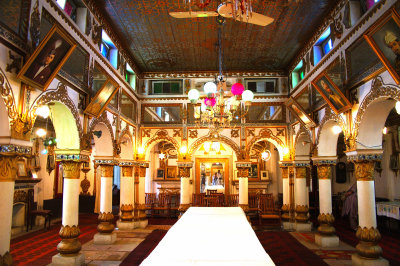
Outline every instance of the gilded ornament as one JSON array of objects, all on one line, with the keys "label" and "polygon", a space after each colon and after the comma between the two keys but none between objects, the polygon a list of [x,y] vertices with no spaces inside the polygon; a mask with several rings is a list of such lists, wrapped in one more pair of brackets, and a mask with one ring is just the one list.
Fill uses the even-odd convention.
[{"label": "gilded ornament", "polygon": [[0,159],[0,181],[13,181],[16,179],[17,175],[17,169],[16,167],[17,157],[5,156],[1,156]]},{"label": "gilded ornament", "polygon": [[369,228],[363,227],[365,228],[358,227],[356,234],[356,236],[360,241],[360,242],[356,247],[357,252],[359,255],[368,259],[378,259],[382,254],[382,249],[378,244],[378,243],[381,239],[381,235],[377,229],[373,227]]},{"label": "gilded ornament", "polygon": [[330,179],[331,177],[331,166],[329,165],[319,165],[317,166],[318,172],[318,178],[321,179]]},{"label": "gilded ornament", "polygon": [[15,190],[14,193],[14,197],[13,202],[14,204],[20,202],[27,202],[27,192],[22,190]]},{"label": "gilded ornament", "polygon": [[296,167],[296,179],[302,178],[306,178],[306,167]]},{"label": "gilded ornament", "polygon": [[121,214],[121,216],[120,217],[122,221],[131,221],[133,220],[133,216],[132,211],[133,213],[133,208],[132,204],[122,204],[120,208]]},{"label": "gilded ornament", "polygon": [[133,177],[133,166],[122,166],[122,176],[125,177]]},{"label": "gilded ornament", "polygon": [[90,187],[90,182],[87,178],[85,173],[85,178],[81,181],[80,186],[82,188],[82,192],[79,194],[84,195],[90,195],[90,191],[89,193],[88,191]]},{"label": "gilded ornament", "polygon": [[358,181],[373,181],[374,175],[374,170],[375,162],[373,161],[365,161],[361,162],[354,162],[355,172],[355,176]]},{"label": "gilded ornament", "polygon": [[321,213],[318,217],[318,221],[320,224],[320,226],[318,228],[318,232],[322,235],[329,236],[327,235],[332,235],[335,233],[335,229],[332,225],[335,219],[333,215],[331,213],[325,214]]},{"label": "gilded ornament", "polygon": [[179,167],[179,177],[184,178],[190,178],[190,168],[188,167]]},{"label": "gilded ornament", "polygon": [[78,239],[79,234],[80,236],[80,231],[78,226],[75,225],[71,226],[67,225],[65,226],[61,226],[61,228],[59,232],[59,236],[63,239],[61,241],[57,246],[57,251],[61,254],[73,254],[78,253],[81,249],[81,244]]},{"label": "gilded ornament", "polygon": [[281,209],[282,211],[281,219],[282,217],[282,220],[287,221],[290,219],[290,214],[289,216],[290,209],[289,205],[285,204],[284,203]]},{"label": "gilded ornament", "polygon": [[245,213],[249,211],[249,207],[248,204],[239,204],[239,207],[242,208]]},{"label": "gilded ornament", "polygon": [[109,234],[110,232],[111,234],[114,229],[114,225],[112,223],[114,219],[114,217],[112,213],[110,212],[107,213],[103,212],[101,213],[100,213],[98,217],[99,223],[97,227],[97,231],[101,233]]},{"label": "gilded ornament", "polygon": [[296,210],[295,208],[296,213],[296,217],[295,215],[296,222],[301,223],[307,223],[308,221],[308,206],[304,205],[296,205]]},{"label": "gilded ornament", "polygon": [[146,175],[146,167],[140,167],[139,170],[139,177],[145,177]]},{"label": "gilded ornament", "polygon": [[81,162],[69,161],[62,161],[62,165],[63,169],[64,178],[75,179],[79,179],[80,177],[80,172]]},{"label": "gilded ornament", "polygon": [[112,178],[113,176],[113,166],[111,165],[101,165],[101,176],[104,177],[108,177]]},{"label": "gilded ornament", "polygon": [[60,230],[59,233],[60,238],[65,239],[69,239],[76,238],[80,235],[80,231],[79,227],[75,225],[71,226],[68,225],[64,226],[62,225]]},{"label": "gilded ornament", "polygon": [[282,173],[282,178],[288,178],[288,167],[281,167]]}]

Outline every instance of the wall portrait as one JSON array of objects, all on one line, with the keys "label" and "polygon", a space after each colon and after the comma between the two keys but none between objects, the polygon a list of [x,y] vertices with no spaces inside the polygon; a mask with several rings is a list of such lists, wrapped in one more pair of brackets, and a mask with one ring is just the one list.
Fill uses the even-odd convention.
[{"label": "wall portrait", "polygon": [[21,159],[22,160],[18,160],[16,164],[17,172],[17,176],[20,177],[26,177],[28,176],[26,167],[26,163],[25,160]]},{"label": "wall portrait", "polygon": [[100,90],[95,95],[92,100],[87,107],[84,112],[89,115],[92,116],[96,117],[96,118],[100,116],[107,106],[107,105],[111,100],[118,90],[118,86],[114,81],[109,78],[104,84]]},{"label": "wall portrait", "polygon": [[249,171],[248,177],[250,181],[252,178],[253,180],[258,179],[258,173],[259,175],[258,167],[258,163],[256,162],[252,162],[251,166],[248,171]]},{"label": "wall portrait", "polygon": [[176,179],[177,177],[177,167],[175,166],[167,166],[167,171],[166,178],[169,179]]},{"label": "wall portrait", "polygon": [[156,176],[157,179],[164,179],[164,169],[159,169],[161,168],[157,169]]},{"label": "wall portrait", "polygon": [[384,16],[379,20],[368,30],[364,36],[369,44],[375,52],[395,81],[398,85],[400,82],[400,16],[395,9],[391,9],[389,13],[385,16]]},{"label": "wall portrait", "polygon": [[314,121],[312,119],[305,111],[296,101],[295,99],[291,97],[288,101],[287,104],[288,109],[299,119],[299,121],[307,127],[315,127],[316,125]]},{"label": "wall portrait", "polygon": [[329,105],[333,111],[337,114],[341,113],[351,108],[351,104],[349,101],[335,84],[323,71],[312,83],[315,89],[316,89]]},{"label": "wall portrait", "polygon": [[36,49],[18,74],[18,78],[34,87],[38,88],[44,91],[49,85],[55,76],[71,54],[74,49],[75,49],[76,45],[70,36],[69,36],[60,28],[55,24]]}]

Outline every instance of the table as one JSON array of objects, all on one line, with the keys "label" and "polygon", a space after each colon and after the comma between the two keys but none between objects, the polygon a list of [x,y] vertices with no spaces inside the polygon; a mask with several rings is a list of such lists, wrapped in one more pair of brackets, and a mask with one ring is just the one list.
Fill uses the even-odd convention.
[{"label": "table", "polygon": [[275,265],[262,246],[247,220],[245,215],[242,209],[238,207],[191,207],[168,232],[149,256],[145,259],[141,265],[227,265],[232,266],[241,265],[245,266],[256,265]]},{"label": "table", "polygon": [[391,218],[393,218],[397,220],[400,220],[400,201],[393,201],[389,202],[377,202],[376,205],[377,211],[377,215],[381,216],[385,216]]},{"label": "table", "polygon": [[224,186],[220,185],[207,185],[206,184],[205,189],[206,194],[208,190],[217,190],[217,193],[224,193],[225,191],[225,190]]}]

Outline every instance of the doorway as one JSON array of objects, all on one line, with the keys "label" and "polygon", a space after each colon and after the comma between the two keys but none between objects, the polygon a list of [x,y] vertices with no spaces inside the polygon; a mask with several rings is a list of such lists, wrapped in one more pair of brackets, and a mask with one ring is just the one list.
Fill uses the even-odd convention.
[{"label": "doorway", "polygon": [[196,158],[196,180],[195,178],[196,186],[196,193],[205,193],[209,190],[213,190],[219,193],[229,194],[229,159],[225,158]]}]

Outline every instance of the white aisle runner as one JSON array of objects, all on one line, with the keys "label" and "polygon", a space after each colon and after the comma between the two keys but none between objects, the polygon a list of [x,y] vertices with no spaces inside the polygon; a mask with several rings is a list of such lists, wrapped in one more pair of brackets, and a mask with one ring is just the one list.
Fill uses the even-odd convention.
[{"label": "white aisle runner", "polygon": [[149,256],[145,259],[141,265],[219,265],[235,266],[238,265],[248,266],[253,265],[274,265],[271,259],[265,251],[247,220],[245,215],[242,209],[238,207],[191,207],[177,222],[168,232]]}]

